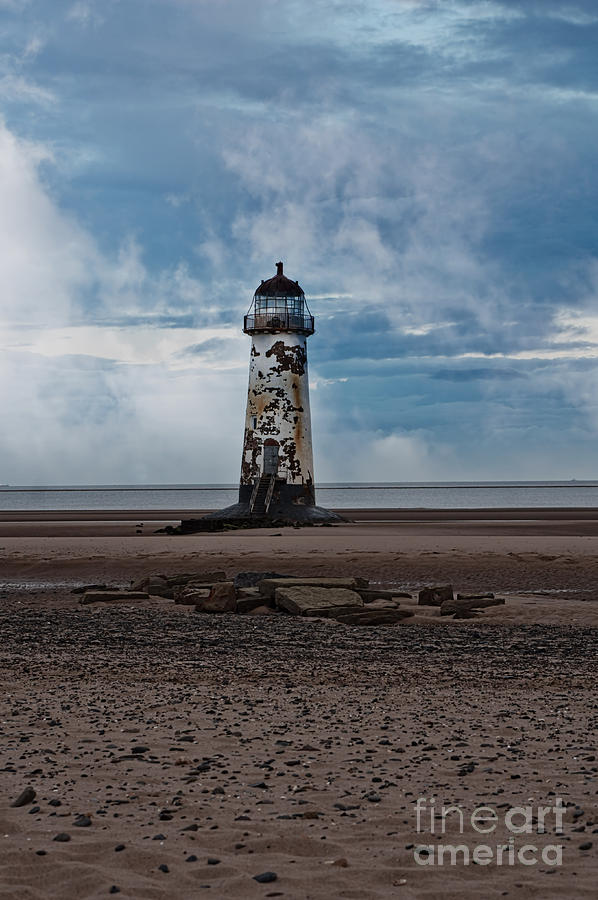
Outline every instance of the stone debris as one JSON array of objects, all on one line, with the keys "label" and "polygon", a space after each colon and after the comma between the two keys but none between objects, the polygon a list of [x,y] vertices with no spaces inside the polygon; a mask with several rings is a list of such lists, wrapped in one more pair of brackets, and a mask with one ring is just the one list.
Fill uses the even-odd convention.
[{"label": "stone debris", "polygon": [[132,584],[131,591],[144,591],[155,596],[159,596],[169,599],[174,599],[177,588],[193,585],[199,585],[210,586],[214,583],[226,580],[226,573],[222,571],[202,573],[184,573],[168,575],[162,573],[145,576]]},{"label": "stone debris", "polygon": [[200,604],[209,597],[212,586],[200,588],[190,587],[175,588],[174,599],[175,604],[188,605],[196,605]]},{"label": "stone debris", "polygon": [[384,608],[373,609],[369,606],[363,610],[345,611],[337,613],[331,613],[332,617],[343,624],[368,626],[383,625],[393,625],[401,621],[414,615],[412,611],[392,608],[382,609]]},{"label": "stone debris", "polygon": [[451,584],[442,586],[426,587],[419,591],[418,598],[418,605],[441,606],[446,600],[453,600],[453,588]]},{"label": "stone debris", "polygon": [[356,592],[345,587],[326,587],[318,585],[301,586],[294,583],[283,587],[277,587],[275,593],[275,600],[277,607],[294,615],[307,616],[320,616],[327,617],[336,610],[358,608],[363,607],[363,600]]},{"label": "stone debris", "polygon": [[270,598],[274,598],[277,588],[287,588],[292,586],[301,587],[333,588],[344,589],[355,591],[361,588],[366,589],[370,583],[365,579],[357,577],[341,578],[333,577],[311,578],[294,578],[276,579],[267,578],[260,581],[258,587],[263,596]]},{"label": "stone debris", "polygon": [[213,585],[207,597],[201,599],[196,606],[196,612],[220,613],[237,612],[237,605],[236,590],[232,581],[228,582],[223,582]]},{"label": "stone debris", "polygon": [[443,616],[453,615],[457,614],[461,618],[466,617],[462,614],[486,608],[505,604],[505,600],[500,598],[495,598],[494,595],[487,595],[483,597],[462,598],[458,595],[457,599],[448,600],[443,603],[440,608],[440,614]]},{"label": "stone debris", "polygon": [[[352,576],[338,577],[305,577],[269,572],[242,572],[227,580],[226,572],[218,570],[213,572],[172,574],[154,573],[144,576],[125,590],[90,584],[73,590],[80,595],[80,604],[139,601],[159,597],[172,600],[175,604],[194,607],[196,612],[213,614],[230,613],[257,616],[286,615],[326,618],[343,624],[368,626],[397,624],[417,614],[417,606],[436,607],[420,614],[450,616],[456,619],[478,618],[486,607],[502,605],[506,602],[490,592],[454,595],[452,584],[423,587],[417,594],[417,602],[412,593],[390,587],[372,587],[367,579]],[[406,608],[400,606],[402,597],[414,601]]]},{"label": "stone debris", "polygon": [[378,600],[387,600],[389,601],[402,598],[412,599],[412,595],[410,593],[385,589],[375,589],[370,587],[369,589],[358,588],[357,591],[364,601],[364,603],[368,604]]},{"label": "stone debris", "polygon": [[10,805],[13,808],[19,808],[26,805],[32,803],[36,796],[35,790],[31,786],[27,786],[19,795]]}]

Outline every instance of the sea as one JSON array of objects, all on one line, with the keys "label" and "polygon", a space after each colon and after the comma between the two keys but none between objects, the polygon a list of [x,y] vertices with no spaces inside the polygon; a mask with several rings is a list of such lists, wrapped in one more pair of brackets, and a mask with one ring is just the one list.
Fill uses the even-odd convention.
[{"label": "sea", "polygon": [[[564,507],[598,507],[598,481],[572,481],[431,482],[324,483],[317,486],[317,504],[334,509],[408,509]],[[201,510],[221,508],[237,502],[238,486],[227,484],[147,484],[143,485],[78,485],[22,486],[0,485],[0,511],[53,510]]]}]

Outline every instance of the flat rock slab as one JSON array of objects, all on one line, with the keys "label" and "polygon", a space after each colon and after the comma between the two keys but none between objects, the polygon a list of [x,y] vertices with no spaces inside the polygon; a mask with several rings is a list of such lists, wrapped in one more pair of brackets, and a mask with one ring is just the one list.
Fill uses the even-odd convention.
[{"label": "flat rock slab", "polygon": [[457,614],[460,617],[465,617],[465,613],[472,612],[476,610],[494,606],[505,605],[505,600],[501,598],[496,598],[492,597],[448,600],[443,603],[440,608],[440,612],[442,616],[453,615]]},{"label": "flat rock slab", "polygon": [[344,589],[353,591],[359,588],[367,588],[368,584],[367,580],[356,577],[341,578],[335,577],[303,578],[263,579],[258,586],[262,595],[270,598],[274,598],[277,590],[282,588],[286,589],[292,586],[297,587],[331,589]]},{"label": "flat rock slab", "polygon": [[366,604],[370,603],[376,600],[387,600],[403,598],[411,599],[411,594],[404,592],[385,589],[376,590],[372,588],[364,589],[359,588],[358,592]]},{"label": "flat rock slab", "polygon": [[142,600],[149,599],[149,594],[141,591],[87,591],[81,598],[79,602],[82,604],[86,604],[98,602],[127,602],[133,600]]},{"label": "flat rock slab", "polygon": [[363,608],[363,601],[358,593],[344,587],[325,587],[318,585],[309,586],[303,585],[276,587],[275,596],[276,605],[293,615],[302,616],[322,616],[326,617],[340,608],[345,610]]},{"label": "flat rock slab", "polygon": [[174,603],[178,605],[196,605],[202,602],[208,598],[210,594],[210,588],[206,589],[184,589],[178,593],[175,592]]},{"label": "flat rock slab", "polygon": [[413,612],[406,610],[392,608],[384,609],[373,609],[369,605],[365,610],[344,611],[333,614],[332,617],[342,624],[364,626],[393,625],[407,618],[413,616]]}]

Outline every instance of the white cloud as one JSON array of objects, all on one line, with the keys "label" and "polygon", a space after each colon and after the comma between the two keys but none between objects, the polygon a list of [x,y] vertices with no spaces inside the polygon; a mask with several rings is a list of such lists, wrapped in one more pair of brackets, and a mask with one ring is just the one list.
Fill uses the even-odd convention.
[{"label": "white cloud", "polygon": [[67,322],[82,291],[90,289],[99,261],[97,251],[93,241],[75,221],[57,207],[43,184],[40,174],[40,165],[52,159],[46,147],[17,139],[0,121],[0,272],[2,276],[2,290],[0,298],[0,323],[32,323]]},{"label": "white cloud", "polygon": [[52,359],[23,353],[0,354],[0,384],[11,389],[2,391],[3,435],[0,447],[0,469],[4,481],[14,484],[89,483],[118,483],[231,482],[238,476],[241,451],[245,372],[171,371],[163,366],[104,366],[87,357]]},{"label": "white cloud", "polygon": [[83,27],[94,26],[98,26],[102,24],[104,19],[97,6],[92,0],[76,0],[66,14],[66,19],[74,22]]},{"label": "white cloud", "polygon": [[[151,276],[143,261],[141,247],[133,240],[124,241],[116,259],[102,255],[91,234],[73,217],[60,208],[43,181],[42,168],[53,161],[46,147],[18,139],[2,124],[0,134],[0,388],[3,436],[0,445],[1,478],[11,483],[228,481],[236,479],[239,464],[248,357],[247,343],[235,329],[213,324],[201,329],[159,327],[161,315],[199,312],[208,320],[221,312],[213,302],[204,302],[202,287],[183,264]],[[205,358],[182,352],[190,345],[215,338],[226,340]],[[142,315],[150,324],[120,327],[111,324],[111,318]]]},{"label": "white cloud", "polygon": [[[317,482],[370,481],[414,481],[438,479],[445,480],[448,467],[454,469],[456,464],[453,450],[448,446],[432,440],[430,435],[420,432],[383,434],[366,430],[346,432],[336,429],[334,433],[326,431],[316,435],[315,443],[316,455],[315,465]],[[339,454],[339,447],[347,448],[351,451]]]},{"label": "white cloud", "polygon": [[0,100],[9,101],[32,102],[43,105],[48,105],[56,102],[56,96],[51,90],[25,78],[24,76],[15,74],[8,74],[0,77]]}]

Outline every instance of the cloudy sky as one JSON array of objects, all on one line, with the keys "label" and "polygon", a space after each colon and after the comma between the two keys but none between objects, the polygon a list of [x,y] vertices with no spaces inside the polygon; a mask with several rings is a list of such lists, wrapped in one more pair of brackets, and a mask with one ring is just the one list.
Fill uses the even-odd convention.
[{"label": "cloudy sky", "polygon": [[324,481],[598,478],[598,7],[591,0],[0,0],[0,481],[13,484],[235,482],[239,471],[249,349],[241,324],[255,288],[283,258],[286,272],[302,284],[318,323],[309,345],[317,479]]}]

